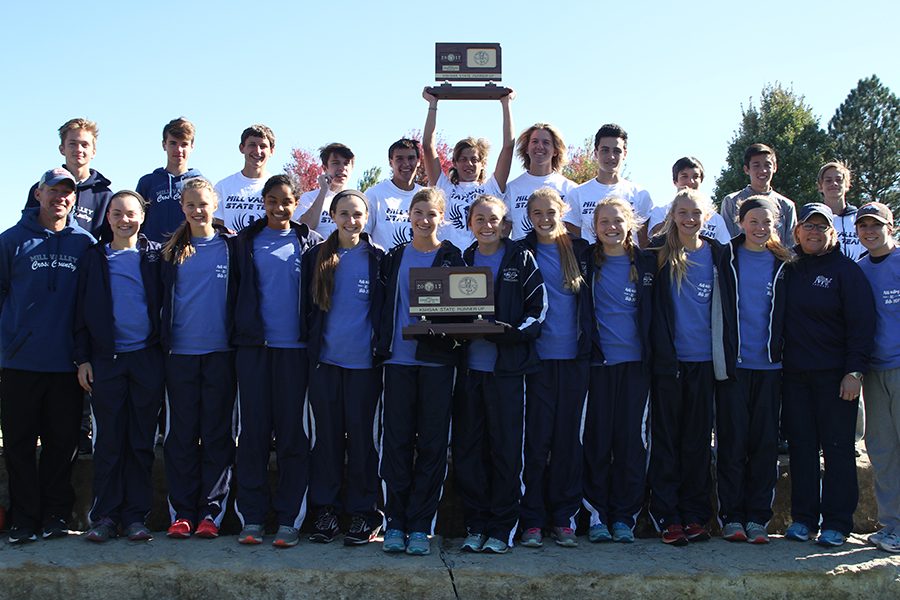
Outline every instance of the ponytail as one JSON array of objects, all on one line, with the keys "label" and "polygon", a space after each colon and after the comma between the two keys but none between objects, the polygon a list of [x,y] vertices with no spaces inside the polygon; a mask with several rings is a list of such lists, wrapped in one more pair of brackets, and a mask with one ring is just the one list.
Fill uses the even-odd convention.
[{"label": "ponytail", "polygon": [[195,254],[195,249],[191,241],[191,234],[190,227],[187,221],[183,221],[167,241],[163,247],[162,252],[163,259],[174,264],[179,265]]},{"label": "ponytail", "polygon": [[318,254],[312,279],[312,288],[313,302],[322,310],[327,312],[331,309],[335,280],[335,273],[339,263],[338,246],[339,248],[338,231],[334,230],[321,245]]}]

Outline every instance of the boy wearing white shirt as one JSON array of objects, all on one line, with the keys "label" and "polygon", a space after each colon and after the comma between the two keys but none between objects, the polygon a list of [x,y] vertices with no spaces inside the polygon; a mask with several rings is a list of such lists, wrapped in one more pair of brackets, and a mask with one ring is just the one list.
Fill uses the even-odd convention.
[{"label": "boy wearing white shirt", "polygon": [[403,243],[411,241],[411,229],[408,212],[411,200],[422,186],[414,181],[421,162],[419,143],[411,139],[403,138],[393,143],[389,148],[389,161],[392,171],[391,179],[383,180],[365,191],[369,202],[371,237],[375,244],[387,250]]},{"label": "boy wearing white shirt", "polygon": [[219,204],[213,219],[231,231],[237,232],[265,215],[261,191],[269,175],[265,167],[275,148],[275,135],[269,127],[261,124],[254,124],[242,131],[239,150],[244,157],[244,165],[241,171],[223,179],[214,186],[219,199]]},{"label": "boy wearing white shirt", "polygon": [[[690,156],[679,158],[672,168],[673,182],[677,190],[688,188],[698,190],[705,176],[703,165],[697,158]],[[727,243],[731,240],[729,231],[721,215],[715,212],[704,224],[701,232],[704,236],[715,239],[721,243]],[[654,207],[650,214],[647,224],[648,237],[653,237],[662,226],[670,204]]]},{"label": "boy wearing white shirt", "polygon": [[618,124],[611,123],[602,125],[595,136],[594,143],[594,156],[598,164],[598,173],[597,177],[573,189],[567,196],[567,200],[572,209],[564,218],[569,231],[592,243],[596,241],[593,225],[593,215],[597,202],[608,197],[616,197],[624,199],[632,205],[638,222],[643,224],[637,232],[640,245],[645,246],[647,237],[645,222],[648,218],[653,207],[652,199],[645,189],[620,176],[620,170],[627,155],[627,133]]}]

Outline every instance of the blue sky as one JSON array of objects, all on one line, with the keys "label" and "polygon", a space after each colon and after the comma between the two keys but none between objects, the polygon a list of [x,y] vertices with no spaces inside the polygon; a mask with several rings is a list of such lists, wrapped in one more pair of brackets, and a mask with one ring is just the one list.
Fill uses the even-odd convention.
[{"label": "blue sky", "polygon": [[[99,122],[101,132],[94,166],[112,180],[114,189],[133,188],[141,175],[165,164],[160,132],[166,121],[183,114],[197,125],[196,148],[190,163],[215,182],[243,166],[237,148],[242,128],[259,121],[273,128],[278,140],[270,171],[279,172],[292,147],[316,148],[334,140],[348,144],[358,156],[353,181],[368,167],[381,166],[388,177],[386,150],[390,142],[423,125],[427,107],[420,90],[433,82],[435,41],[495,41],[502,44],[504,83],[518,90],[512,109],[517,132],[538,120],[556,124],[570,144],[578,145],[604,122],[618,122],[630,133],[627,169],[632,179],[648,188],[658,205],[671,200],[670,166],[685,153],[699,157],[707,167],[706,191],[710,193],[744,106],[768,83],[778,81],[804,96],[824,125],[860,78],[875,74],[896,93],[900,93],[900,45],[896,31],[900,6],[895,0],[862,0],[852,3],[793,1],[598,2],[580,1],[553,4],[526,2],[440,3],[415,2],[399,4],[347,1],[342,3],[165,1],[152,2],[12,3],[4,8],[6,54],[0,68],[6,92],[1,99],[6,143],[0,144],[0,163],[5,166],[6,198],[0,209],[0,230],[16,222],[28,189],[44,170],[61,163],[56,128],[71,117],[84,116]],[[500,111],[498,102],[442,102],[437,127],[450,144],[469,134],[500,142]]]}]

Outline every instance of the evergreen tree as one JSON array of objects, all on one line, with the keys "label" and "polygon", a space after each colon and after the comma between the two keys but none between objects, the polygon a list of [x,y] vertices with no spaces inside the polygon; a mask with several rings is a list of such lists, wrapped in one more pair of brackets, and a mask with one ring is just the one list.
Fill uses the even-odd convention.
[{"label": "evergreen tree", "polygon": [[777,158],[777,170],[772,183],[774,189],[800,205],[819,199],[816,184],[816,175],[819,168],[832,153],[831,139],[819,125],[818,120],[802,95],[798,95],[791,89],[786,89],[777,83],[763,87],[758,109],[751,98],[747,109],[742,108],[742,120],[728,147],[727,161],[716,181],[714,194],[717,204],[729,193],[740,190],[748,185],[748,179],[743,170],[743,157],[745,149],[753,143],[762,143],[774,148]]},{"label": "evergreen tree", "polygon": [[828,129],[836,144],[836,156],[852,170],[851,187],[846,198],[854,204],[860,204],[871,201],[878,201],[889,205],[896,214],[900,207],[900,99],[874,75],[868,78],[861,79],[835,113],[828,125]]},{"label": "evergreen tree", "polygon": [[381,177],[381,168],[377,166],[367,169],[357,183],[357,189],[362,192],[364,192],[371,187],[380,181]]}]

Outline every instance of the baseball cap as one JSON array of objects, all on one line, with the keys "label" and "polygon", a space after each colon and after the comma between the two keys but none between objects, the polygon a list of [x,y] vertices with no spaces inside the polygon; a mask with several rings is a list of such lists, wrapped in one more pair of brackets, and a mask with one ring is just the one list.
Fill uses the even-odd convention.
[{"label": "baseball cap", "polygon": [[47,171],[40,177],[39,185],[52,186],[66,180],[71,181],[73,188],[78,184],[74,176],[67,170],[61,167],[57,167]]},{"label": "baseball cap", "polygon": [[882,203],[876,202],[872,202],[866,204],[858,209],[854,222],[854,223],[858,223],[861,218],[866,217],[871,217],[884,224],[893,225],[893,214],[889,207]]},{"label": "baseball cap", "polygon": [[798,223],[803,223],[808,220],[811,216],[818,214],[825,218],[829,225],[833,227],[833,213],[829,207],[823,203],[815,202],[804,204],[800,209],[798,215]]}]

